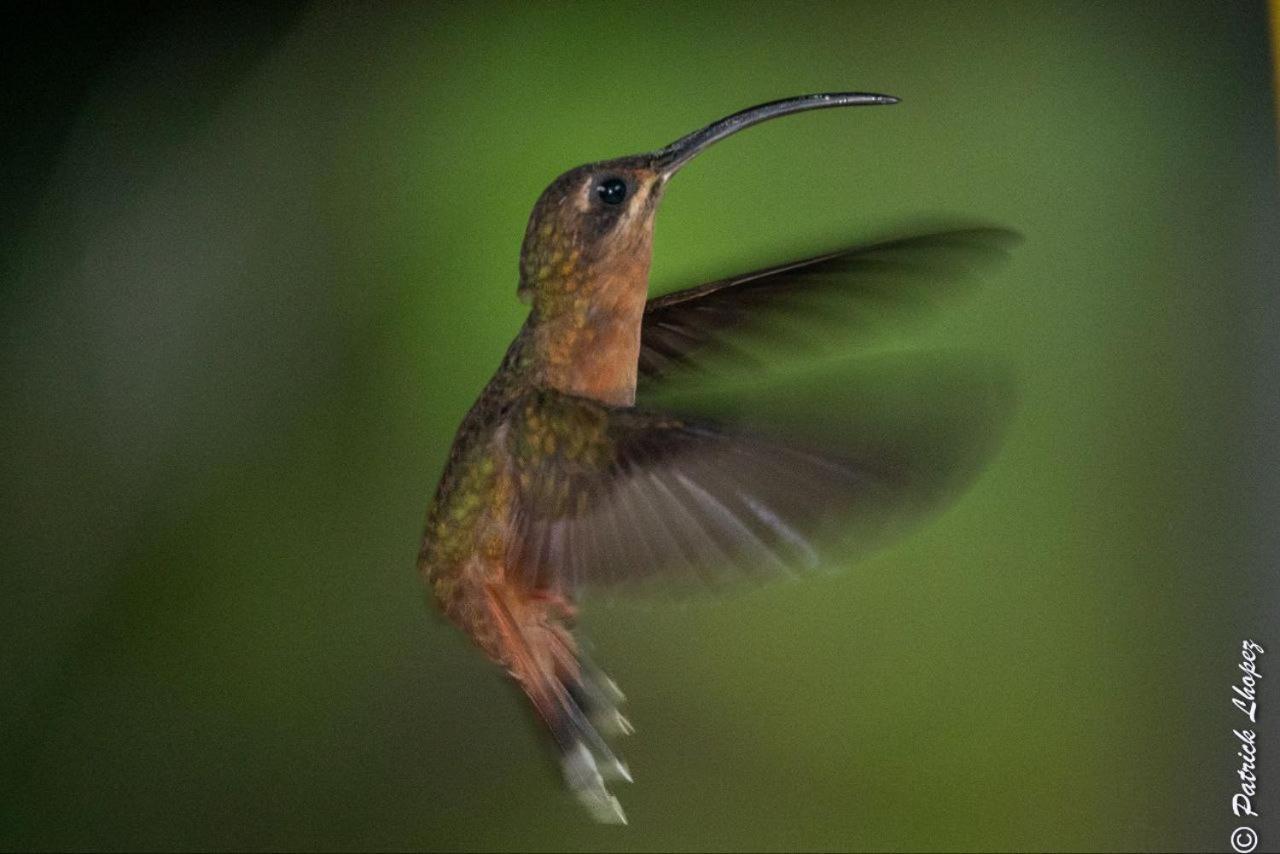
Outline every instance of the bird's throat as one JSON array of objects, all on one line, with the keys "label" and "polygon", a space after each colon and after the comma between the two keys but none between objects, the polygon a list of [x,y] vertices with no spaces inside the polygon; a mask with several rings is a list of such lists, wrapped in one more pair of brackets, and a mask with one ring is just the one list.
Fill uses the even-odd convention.
[{"label": "bird's throat", "polygon": [[649,256],[646,252],[571,283],[540,309],[540,318],[533,338],[543,384],[561,391],[618,406],[634,405],[642,319],[648,287]]}]

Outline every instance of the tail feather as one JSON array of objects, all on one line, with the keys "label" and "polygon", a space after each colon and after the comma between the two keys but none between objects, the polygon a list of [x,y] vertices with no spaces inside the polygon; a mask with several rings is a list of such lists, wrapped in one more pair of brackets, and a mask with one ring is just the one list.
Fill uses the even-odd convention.
[{"label": "tail feather", "polygon": [[564,620],[572,611],[563,603],[541,599],[516,599],[490,588],[490,610],[499,633],[499,657],[522,688],[550,732],[560,754],[565,783],[596,821],[625,825],[627,819],[617,799],[608,789],[605,781],[632,781],[629,769],[616,755],[605,737],[630,734],[633,729],[618,707],[625,698],[614,682],[583,654]]}]

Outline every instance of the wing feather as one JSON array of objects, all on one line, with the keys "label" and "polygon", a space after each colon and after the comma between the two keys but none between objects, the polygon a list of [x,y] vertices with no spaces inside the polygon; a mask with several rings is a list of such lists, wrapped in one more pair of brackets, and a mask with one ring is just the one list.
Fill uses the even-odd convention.
[{"label": "wing feather", "polygon": [[650,382],[702,364],[711,356],[726,357],[738,363],[752,364],[756,362],[735,340],[766,337],[788,347],[810,347],[816,341],[814,323],[865,333],[878,323],[909,317],[951,291],[980,267],[1001,260],[1020,238],[1015,232],[995,227],[954,227],[858,245],[714,281],[648,300],[644,310],[638,368],[641,379]]},{"label": "wing feather", "polygon": [[[891,494],[891,473],[876,466],[794,448],[778,440],[725,430],[715,425],[627,408],[614,408],[586,399],[540,390],[536,404],[537,423],[518,421],[513,432],[522,487],[509,560],[534,586],[575,588],[586,583],[607,586],[649,578],[700,580],[713,584],[732,579],[788,575],[815,565],[821,544],[841,521],[866,522],[884,508],[884,499]],[[529,433],[548,429],[547,424],[593,425],[598,434],[577,440],[547,443]]]}]

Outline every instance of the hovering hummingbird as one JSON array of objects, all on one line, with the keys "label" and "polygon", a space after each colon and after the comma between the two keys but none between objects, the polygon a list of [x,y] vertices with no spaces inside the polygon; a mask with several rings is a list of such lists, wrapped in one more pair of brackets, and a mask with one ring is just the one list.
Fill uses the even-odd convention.
[{"label": "hovering hummingbird", "polygon": [[653,152],[580,166],[557,177],[536,201],[521,249],[518,296],[531,307],[527,320],[459,429],[429,512],[417,565],[442,611],[517,681],[558,748],[566,783],[599,821],[626,822],[605,780],[632,779],[606,738],[631,732],[616,684],[586,658],[572,630],[582,587],[653,578],[695,578],[713,571],[754,576],[815,565],[827,531],[894,500],[904,467],[867,454],[842,454],[711,420],[635,406],[638,380],[658,384],[713,355],[730,352],[732,335],[767,328],[771,318],[798,311],[806,295],[859,295],[859,281],[917,249],[1001,247],[1012,235],[1000,229],[950,230],[862,245],[647,298],[655,214],[670,177],[708,146],[754,124],[805,110],[896,104],[887,94],[839,93],[788,98],[742,110]]}]

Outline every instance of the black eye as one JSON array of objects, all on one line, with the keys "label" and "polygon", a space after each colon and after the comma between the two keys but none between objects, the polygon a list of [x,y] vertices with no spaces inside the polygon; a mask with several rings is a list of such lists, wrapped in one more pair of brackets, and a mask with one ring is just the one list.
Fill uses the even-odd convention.
[{"label": "black eye", "polygon": [[597,193],[604,203],[611,205],[621,204],[627,196],[627,187],[625,182],[618,178],[608,178],[601,182],[596,188]]}]

